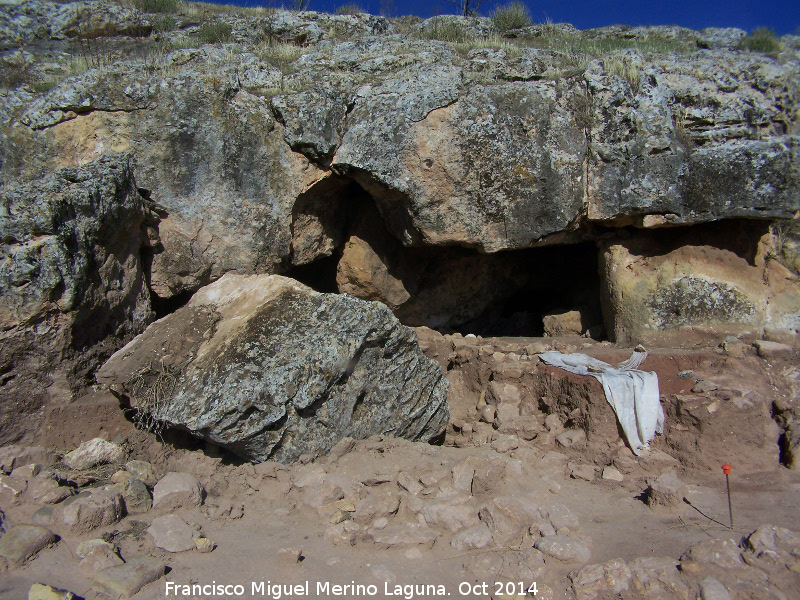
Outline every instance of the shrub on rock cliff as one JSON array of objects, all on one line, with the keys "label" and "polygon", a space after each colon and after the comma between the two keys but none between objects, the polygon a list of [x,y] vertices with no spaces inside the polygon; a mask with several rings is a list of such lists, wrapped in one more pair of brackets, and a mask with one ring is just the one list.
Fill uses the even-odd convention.
[{"label": "shrub on rock cliff", "polygon": [[492,20],[499,31],[503,32],[514,29],[530,26],[532,22],[529,10],[522,2],[516,1],[505,5],[497,7],[492,15]]},{"label": "shrub on rock cliff", "polygon": [[746,50],[768,54],[774,53],[779,51],[781,47],[780,43],[777,39],[775,33],[772,29],[765,27],[761,27],[754,30],[740,41],[739,47]]},{"label": "shrub on rock cliff", "polygon": [[169,14],[178,12],[180,6],[178,0],[134,0],[133,3],[136,8],[143,12]]},{"label": "shrub on rock cliff", "polygon": [[361,14],[364,12],[358,4],[352,2],[343,5],[337,8],[335,12],[336,15],[356,15]]}]

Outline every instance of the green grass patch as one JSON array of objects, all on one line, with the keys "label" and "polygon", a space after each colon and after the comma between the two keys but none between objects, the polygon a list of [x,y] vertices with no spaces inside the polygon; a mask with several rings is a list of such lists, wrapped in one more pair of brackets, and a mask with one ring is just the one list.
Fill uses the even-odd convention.
[{"label": "green grass patch", "polygon": [[452,43],[465,43],[470,37],[465,27],[460,23],[451,20],[439,19],[433,19],[433,23],[429,23],[427,27],[418,36],[423,39],[435,40]]},{"label": "green grass patch", "polygon": [[492,14],[492,19],[497,29],[501,32],[505,32],[512,29],[516,29],[526,27],[532,24],[530,13],[526,5],[518,1],[513,2],[497,7]]},{"label": "green grass patch", "polygon": [[198,38],[202,43],[211,44],[224,43],[232,41],[232,30],[229,24],[221,22],[209,22],[201,25],[198,31]]},{"label": "green grass patch", "polygon": [[180,8],[180,4],[179,0],[133,0],[133,5],[140,11],[149,13],[172,14],[179,12]]}]

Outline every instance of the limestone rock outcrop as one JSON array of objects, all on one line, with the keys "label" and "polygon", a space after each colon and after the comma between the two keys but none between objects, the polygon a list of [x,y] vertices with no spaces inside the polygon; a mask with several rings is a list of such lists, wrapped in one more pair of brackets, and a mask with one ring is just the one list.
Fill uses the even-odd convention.
[{"label": "limestone rock outcrop", "polygon": [[448,421],[447,384],[437,363],[423,356],[412,329],[402,326],[383,304],[367,302],[344,295],[321,294],[282,276],[242,276],[230,274],[197,292],[188,305],[152,325],[107,362],[98,372],[98,382],[121,385],[133,405],[156,419],[187,430],[251,460],[293,461],[304,454],[316,456],[324,453],[343,437],[363,438],[384,432],[414,440],[428,440],[438,435]]},{"label": "limestone rock outcrop", "polygon": [[17,417],[33,414],[48,400],[68,398],[72,388],[86,385],[85,377],[126,341],[143,330],[152,317],[140,250],[147,245],[144,229],[151,216],[133,177],[134,163],[130,155],[107,155],[79,168],[63,168],[28,184],[7,184],[0,189],[0,297],[0,368],[3,384],[0,388],[0,442],[7,443],[36,428],[36,420]]}]

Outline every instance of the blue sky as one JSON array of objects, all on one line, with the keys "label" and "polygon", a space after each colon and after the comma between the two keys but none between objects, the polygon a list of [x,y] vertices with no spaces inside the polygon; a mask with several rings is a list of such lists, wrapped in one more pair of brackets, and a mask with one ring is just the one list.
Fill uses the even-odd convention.
[{"label": "blue sky", "polygon": [[[555,22],[569,22],[581,29],[617,24],[634,25],[666,25],[675,24],[696,29],[712,26],[723,27],[737,27],[747,30],[762,26],[772,27],[779,35],[787,33],[795,33],[800,26],[800,0],[709,0],[664,0],[660,1],[646,0],[543,0],[539,1],[526,1],[535,22],[543,22],[549,19]],[[415,14],[424,17],[455,12],[453,5],[444,0],[356,0],[357,4],[369,13],[380,14],[391,6],[392,15]],[[353,0],[310,0],[309,9],[330,12]],[[292,0],[237,0],[231,3],[248,6],[279,6],[285,1],[287,5]],[[488,16],[496,5],[504,3],[493,0],[484,0],[479,9],[481,14]]]}]

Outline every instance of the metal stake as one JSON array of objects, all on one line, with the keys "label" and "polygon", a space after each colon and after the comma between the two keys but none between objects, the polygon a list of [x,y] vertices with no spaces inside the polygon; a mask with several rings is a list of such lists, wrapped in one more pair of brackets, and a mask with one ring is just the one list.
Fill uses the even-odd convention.
[{"label": "metal stake", "polygon": [[729,475],[731,471],[731,466],[728,464],[724,464],[722,467],[724,473],[726,477],[726,484],[728,499],[730,526],[731,530],[733,527],[733,522],[732,509],[730,488],[729,479]]}]

